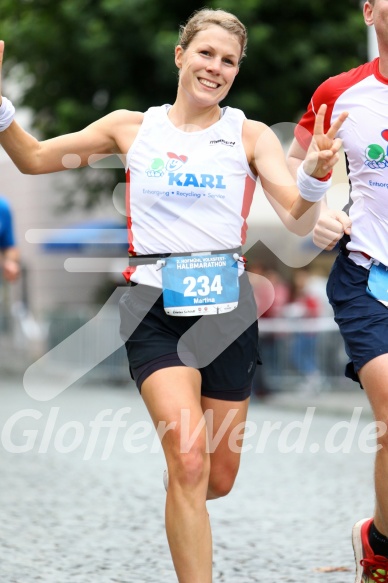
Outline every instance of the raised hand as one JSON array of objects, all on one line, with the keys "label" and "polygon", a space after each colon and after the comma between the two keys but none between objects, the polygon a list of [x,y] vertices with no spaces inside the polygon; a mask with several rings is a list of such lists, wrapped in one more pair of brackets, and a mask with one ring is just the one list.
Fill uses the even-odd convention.
[{"label": "raised hand", "polygon": [[306,173],[316,178],[323,178],[330,172],[339,159],[339,151],[342,144],[342,140],[336,137],[337,133],[348,116],[347,112],[341,113],[325,134],[324,131],[324,120],[327,108],[326,104],[322,104],[317,113],[314,128],[314,134],[304,162],[304,169]]}]

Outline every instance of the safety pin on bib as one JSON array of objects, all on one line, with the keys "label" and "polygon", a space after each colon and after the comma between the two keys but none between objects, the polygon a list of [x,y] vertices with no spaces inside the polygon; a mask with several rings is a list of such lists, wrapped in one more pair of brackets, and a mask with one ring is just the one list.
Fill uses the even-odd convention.
[{"label": "safety pin on bib", "polygon": [[237,263],[237,261],[245,264],[244,258],[239,255],[238,253],[234,253],[232,257],[234,259]]},{"label": "safety pin on bib", "polygon": [[166,261],[163,259],[161,259],[156,261],[156,271],[160,270],[162,268],[166,265]]}]

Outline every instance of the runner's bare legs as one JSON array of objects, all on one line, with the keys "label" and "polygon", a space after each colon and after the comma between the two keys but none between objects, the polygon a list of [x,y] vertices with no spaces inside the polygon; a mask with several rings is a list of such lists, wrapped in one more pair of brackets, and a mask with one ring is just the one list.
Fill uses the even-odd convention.
[{"label": "runner's bare legs", "polygon": [[[187,367],[172,367],[156,371],[143,382],[142,395],[156,428],[162,420],[168,425],[176,423],[175,428],[167,430],[161,437],[169,474],[169,481],[166,504],[166,531],[173,561],[179,583],[212,583],[212,539],[209,519],[205,501],[224,495],[230,491],[238,471],[240,455],[238,449],[242,442],[242,438],[231,440],[238,445],[231,450],[228,445],[230,434],[237,426],[245,421],[249,398],[241,402],[229,402],[201,397],[200,391],[201,377],[197,370]],[[215,452],[209,453],[207,446],[208,441],[207,428],[203,414],[203,409],[212,409],[213,433],[216,435],[230,409],[237,410],[228,419],[222,428],[222,436]],[[182,427],[182,411],[186,411],[184,418],[189,427]]]}]

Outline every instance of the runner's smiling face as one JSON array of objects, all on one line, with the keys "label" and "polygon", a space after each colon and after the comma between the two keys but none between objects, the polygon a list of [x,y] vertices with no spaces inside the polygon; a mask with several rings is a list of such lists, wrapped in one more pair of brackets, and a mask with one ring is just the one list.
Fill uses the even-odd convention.
[{"label": "runner's smiling face", "polygon": [[241,46],[237,37],[217,25],[211,25],[196,34],[185,51],[179,44],[175,51],[175,62],[180,71],[178,91],[182,90],[189,98],[204,106],[210,106],[218,103],[225,98],[239,70],[239,61],[241,53]]}]

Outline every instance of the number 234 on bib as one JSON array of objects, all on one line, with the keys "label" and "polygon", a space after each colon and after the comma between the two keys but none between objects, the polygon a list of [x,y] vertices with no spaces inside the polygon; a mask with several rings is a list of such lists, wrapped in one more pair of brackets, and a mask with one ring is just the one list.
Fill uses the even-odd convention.
[{"label": "number 234 on bib", "polygon": [[162,268],[162,277],[164,310],[168,315],[177,316],[192,316],[221,314],[234,310],[238,304],[239,294],[238,261],[230,254],[209,255],[202,255],[172,257],[168,258]]}]

